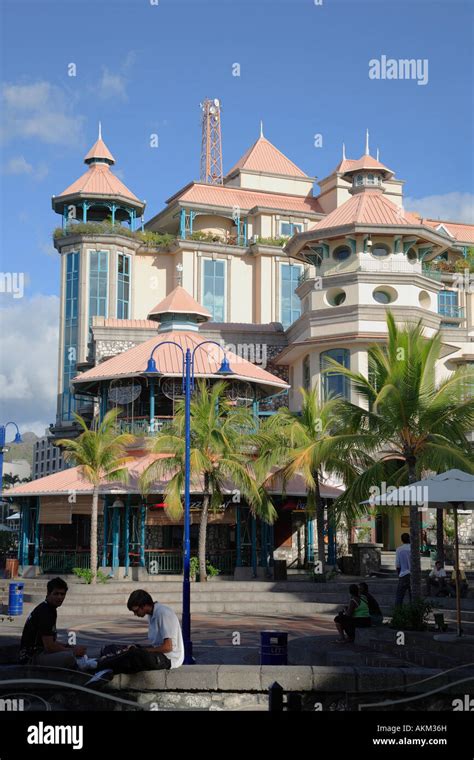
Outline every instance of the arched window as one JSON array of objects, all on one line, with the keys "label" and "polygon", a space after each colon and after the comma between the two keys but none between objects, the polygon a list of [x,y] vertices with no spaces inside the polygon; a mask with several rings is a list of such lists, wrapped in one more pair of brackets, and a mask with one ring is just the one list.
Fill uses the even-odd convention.
[{"label": "arched window", "polygon": [[373,174],[368,174],[368,184],[370,185],[374,185],[375,183],[375,179]]},{"label": "arched window", "polygon": [[336,370],[327,372],[323,371],[331,366],[327,359],[333,359],[345,368],[350,368],[350,350],[343,348],[338,348],[325,351],[320,354],[321,387],[323,400],[333,396],[340,396],[348,400],[350,397],[350,383],[347,377]]},{"label": "arched window", "polygon": [[373,246],[373,247],[371,252],[373,256],[378,257],[384,257],[389,255],[390,251],[387,245],[378,243]]},{"label": "arched window", "polygon": [[349,258],[351,254],[351,251],[349,247],[345,246],[339,246],[341,247],[336,248],[333,253],[333,258],[337,261],[343,261]]},{"label": "arched window", "polygon": [[363,184],[363,175],[359,174],[360,175],[357,175],[355,184],[358,186],[364,185]]}]

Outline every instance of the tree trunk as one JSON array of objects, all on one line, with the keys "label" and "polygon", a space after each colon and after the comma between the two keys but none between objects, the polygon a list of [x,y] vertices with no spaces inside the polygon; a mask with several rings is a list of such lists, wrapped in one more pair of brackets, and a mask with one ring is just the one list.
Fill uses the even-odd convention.
[{"label": "tree trunk", "polygon": [[320,493],[319,476],[317,472],[314,478],[316,485],[315,491],[316,513],[317,534],[318,552],[318,559],[322,564],[322,572],[324,572],[325,566],[325,556],[324,533],[324,502]]},{"label": "tree trunk", "polygon": [[436,509],[436,530],[437,552],[436,559],[444,564],[445,559],[444,544],[444,513],[443,509]]},{"label": "tree trunk", "polygon": [[[410,519],[410,535],[411,555],[410,559],[411,581],[412,600],[414,601],[421,598],[421,569],[420,546],[420,520],[419,505],[416,503],[410,505],[409,509]],[[414,458],[407,461],[409,477],[409,484],[415,483],[417,479],[416,472],[416,461]]]},{"label": "tree trunk", "polygon": [[92,502],[91,521],[90,544],[90,567],[92,571],[92,576],[91,583],[96,585],[97,579],[98,551],[98,539],[97,535],[98,517],[98,488],[94,487]]},{"label": "tree trunk", "polygon": [[204,493],[199,532],[199,568],[200,582],[207,582],[206,554],[206,549],[207,527],[209,503],[210,496],[207,490],[207,485],[205,485],[206,492]]}]

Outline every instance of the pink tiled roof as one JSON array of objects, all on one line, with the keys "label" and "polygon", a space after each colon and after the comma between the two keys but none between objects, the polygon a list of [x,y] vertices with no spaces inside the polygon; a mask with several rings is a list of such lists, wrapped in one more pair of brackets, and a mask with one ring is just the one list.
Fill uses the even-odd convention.
[{"label": "pink tiled roof", "polygon": [[[153,349],[159,342],[155,336],[146,341],[111,358],[91,369],[76,376],[73,381],[79,389],[81,383],[100,381],[104,379],[125,377],[143,374],[146,370],[148,360]],[[232,352],[228,351],[227,356],[230,366],[234,373],[232,379],[241,379],[267,386],[273,386],[279,390],[289,387],[284,381]],[[216,373],[222,362],[223,352],[214,345],[209,343],[196,351],[194,365],[196,376],[211,376]],[[164,375],[182,377],[182,352],[175,346],[167,344],[155,352],[154,357],[159,371]],[[181,346],[185,352],[188,347],[192,351],[204,338],[197,332],[172,331],[161,336],[161,341],[173,341]]]},{"label": "pink tiled roof", "polygon": [[342,169],[345,173],[373,169],[383,170],[387,176],[393,176],[394,172],[374,158],[369,155],[365,155],[356,161],[351,160],[343,162],[342,163],[351,165]]},{"label": "pink tiled roof", "polygon": [[193,314],[201,316],[211,320],[212,314],[197,302],[182,286],[177,286],[170,294],[151,310],[148,316],[157,316],[166,313],[189,314]]},{"label": "pink tiled roof", "polygon": [[423,219],[422,223],[431,227],[436,228],[443,225],[454,238],[459,242],[474,243],[474,225],[445,221],[429,219]]},{"label": "pink tiled roof", "polygon": [[301,177],[307,177],[307,175],[265,138],[262,135],[247,151],[228,173],[228,176],[238,169],[246,169],[252,171],[261,172],[267,174],[276,174]]},{"label": "pink tiled roof", "polygon": [[337,172],[342,174],[348,171],[350,171],[353,166],[353,165],[357,163],[357,161],[352,159],[343,159],[335,168],[333,173]]},{"label": "pink tiled roof", "polygon": [[123,196],[141,204],[141,202],[112,172],[108,164],[96,163],[98,164],[91,164],[88,170],[78,179],[64,190],[59,197],[75,194],[80,192],[100,196]]},{"label": "pink tiled roof", "polygon": [[271,193],[255,192],[231,187],[211,185],[193,182],[182,191],[171,198],[166,202],[177,200],[232,208],[236,206],[247,211],[257,206],[261,207],[305,213],[323,213],[317,199],[311,196],[304,197]]},{"label": "pink tiled roof", "polygon": [[420,224],[415,215],[409,215],[385,197],[380,190],[366,190],[354,195],[324,218],[319,221],[311,230],[316,230],[356,223],[382,225],[407,225]]},{"label": "pink tiled roof", "polygon": [[100,158],[108,160],[115,164],[115,160],[114,158],[105,144],[100,137],[85,156],[84,161],[86,163],[90,160],[96,158],[100,159]]}]

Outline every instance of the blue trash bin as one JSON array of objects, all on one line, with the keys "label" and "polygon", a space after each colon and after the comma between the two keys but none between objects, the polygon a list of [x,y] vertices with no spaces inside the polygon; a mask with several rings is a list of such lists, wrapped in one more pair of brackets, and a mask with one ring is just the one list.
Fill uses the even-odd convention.
[{"label": "blue trash bin", "polygon": [[24,583],[9,583],[9,597],[8,614],[12,616],[17,615],[21,615],[23,611],[23,595]]},{"label": "blue trash bin", "polygon": [[260,633],[261,639],[260,665],[287,665],[288,633],[279,631],[264,631]]}]

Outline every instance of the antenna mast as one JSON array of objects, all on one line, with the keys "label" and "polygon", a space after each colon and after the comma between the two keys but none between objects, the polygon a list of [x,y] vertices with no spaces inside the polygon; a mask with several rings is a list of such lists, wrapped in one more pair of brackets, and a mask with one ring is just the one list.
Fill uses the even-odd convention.
[{"label": "antenna mast", "polygon": [[202,112],[202,133],[201,162],[200,181],[204,183],[215,185],[223,185],[223,180],[222,155],[220,101],[217,99],[212,99],[207,98],[200,104]]}]

